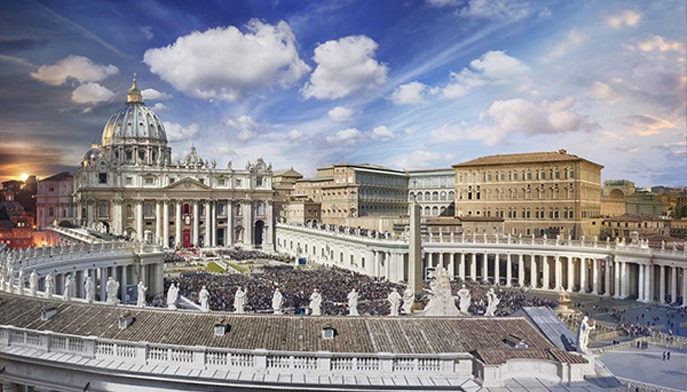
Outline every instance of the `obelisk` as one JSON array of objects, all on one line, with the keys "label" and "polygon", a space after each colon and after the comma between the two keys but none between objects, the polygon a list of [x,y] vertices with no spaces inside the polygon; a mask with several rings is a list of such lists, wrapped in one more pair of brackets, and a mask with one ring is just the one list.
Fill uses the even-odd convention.
[{"label": "obelisk", "polygon": [[412,310],[417,310],[422,309],[421,302],[417,301],[423,293],[422,255],[421,248],[420,212],[420,205],[414,200],[409,207],[409,218],[410,223],[409,232],[409,259],[408,284],[415,294],[415,303]]}]

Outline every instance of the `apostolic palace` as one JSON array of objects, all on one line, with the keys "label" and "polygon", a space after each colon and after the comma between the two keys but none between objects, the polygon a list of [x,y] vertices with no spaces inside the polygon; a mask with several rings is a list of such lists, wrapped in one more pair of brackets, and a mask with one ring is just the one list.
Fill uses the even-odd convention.
[{"label": "apostolic palace", "polygon": [[[684,240],[651,240],[643,234],[641,224],[616,230],[613,236],[599,230],[602,207],[601,165],[562,151],[488,156],[436,170],[400,171],[370,164],[340,163],[318,169],[316,177],[304,178],[292,168],[278,172],[260,157],[240,168],[203,159],[194,146],[183,159],[174,162],[162,120],[145,105],[135,78],[124,105],[106,121],[100,143],[92,144],[75,175],[54,175],[38,185],[36,220],[43,234],[42,243],[18,250],[0,243],[0,384],[3,391],[236,391],[243,390],[384,391],[399,390],[504,391],[617,391],[618,385],[592,382],[610,377],[587,344],[590,326],[582,319],[576,336],[550,308],[529,307],[514,315],[496,316],[497,292],[489,291],[486,312],[470,313],[464,305],[464,293],[451,291],[449,282],[475,282],[500,289],[632,299],[642,303],[678,304],[687,296],[687,253]],[[388,292],[389,314],[358,314],[355,290],[348,296],[348,316],[320,315],[319,292],[310,294],[309,313],[282,312],[281,294],[276,290],[268,312],[221,311],[208,306],[213,293],[204,289],[192,298],[180,297],[165,280],[171,275],[164,257],[184,251],[198,256],[193,262],[202,263],[202,252],[224,249],[255,250],[288,258],[293,269],[338,269],[406,287],[404,293]],[[154,305],[154,298],[166,298],[166,307]]]}]

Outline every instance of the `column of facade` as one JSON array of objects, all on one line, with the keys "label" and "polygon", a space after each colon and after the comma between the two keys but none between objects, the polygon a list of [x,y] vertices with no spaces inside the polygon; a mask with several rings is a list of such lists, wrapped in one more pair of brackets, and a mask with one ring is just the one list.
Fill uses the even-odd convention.
[{"label": "column of facade", "polygon": [[555,290],[561,290],[562,286],[562,265],[561,260],[559,255],[555,255],[554,258]]},{"label": "column of facade", "polygon": [[162,246],[166,248],[170,246],[169,241],[169,200],[163,200],[162,217],[162,226],[163,224],[162,231]]},{"label": "column of facade", "polygon": [[135,203],[135,221],[136,233],[136,237],[139,241],[143,240],[144,236],[143,229],[143,201],[137,200]]},{"label": "column of facade", "polygon": [[645,268],[646,266],[642,264],[638,264],[638,301],[643,302],[647,302],[646,300],[646,296],[644,284],[645,278]]},{"label": "column of facade", "polygon": [[670,287],[671,297],[671,303],[676,303],[677,299],[677,267],[672,265],[671,270],[671,283]]},{"label": "column of facade", "polygon": [[205,229],[204,242],[204,247],[208,247],[212,246],[212,228],[211,205],[211,201],[207,200],[204,205],[205,215]]},{"label": "column of facade", "polygon": [[122,223],[123,219],[122,214],[122,201],[118,199],[113,201],[113,207],[111,219],[111,224],[114,226],[110,228],[112,232],[118,235],[121,235],[123,231]]},{"label": "column of facade", "polygon": [[579,258],[580,262],[580,293],[586,293],[587,285],[587,270],[586,259],[585,257],[581,257]]},{"label": "column of facade", "polygon": [[615,261],[613,265],[613,269],[615,272],[615,283],[613,286],[613,298],[619,299],[624,297],[623,296],[620,284],[620,271],[622,268],[622,263],[619,261]]},{"label": "column of facade", "polygon": [[524,285],[525,272],[524,263],[524,258],[523,254],[518,254],[518,283],[519,287],[523,287]]},{"label": "column of facade", "polygon": [[459,267],[459,271],[458,271],[460,279],[464,282],[466,279],[466,260],[465,253],[461,252],[460,254]]},{"label": "column of facade", "polygon": [[212,248],[217,246],[217,237],[216,239],[217,233],[217,201],[213,201],[211,205],[211,215],[210,224],[211,222],[210,228],[211,244]]},{"label": "column of facade", "polygon": [[182,244],[182,201],[178,200],[175,203],[175,246],[179,248]]},{"label": "column of facade", "polygon": [[647,264],[645,270],[645,281],[644,285],[645,291],[645,297],[647,303],[653,301],[653,267],[651,264]]},{"label": "column of facade", "polygon": [[125,264],[124,266],[118,267],[120,274],[121,278],[120,279],[120,298],[123,303],[126,302],[126,288],[129,283],[127,273],[127,267]]},{"label": "column of facade", "polygon": [[550,289],[550,269],[548,257],[547,255],[541,255],[543,275],[542,287],[546,290]]},{"label": "column of facade", "polygon": [[252,202],[248,201],[243,204],[243,216],[244,222],[243,220],[244,230],[244,243],[247,245],[253,245],[252,237],[253,239],[253,207]]},{"label": "column of facade", "polygon": [[607,258],[604,262],[605,263],[604,274],[604,294],[605,296],[609,296],[611,291],[610,289],[611,275],[610,270],[612,262],[608,259]]},{"label": "column of facade", "polygon": [[512,265],[511,254],[507,252],[506,257],[506,287],[510,287],[512,286],[511,281],[512,283]]},{"label": "column of facade", "polygon": [[687,268],[682,268],[682,293],[681,295],[683,299],[683,305],[685,305],[685,301],[687,301]]},{"label": "column of facade", "polygon": [[233,223],[234,221],[233,204],[231,200],[227,200],[227,206],[226,210],[227,218],[227,227],[225,231],[225,246],[232,247],[234,242],[233,241],[234,237],[233,236],[233,227],[234,227]]},{"label": "column of facade", "polygon": [[156,200],[155,213],[156,214],[155,219],[156,224],[155,227],[155,243],[159,244],[164,244],[162,230],[162,205],[160,200]]},{"label": "column of facade", "polygon": [[470,276],[473,281],[477,281],[477,264],[476,253],[472,253],[471,256],[470,275]]},{"label": "column of facade", "polygon": [[109,276],[112,276],[111,271],[110,273],[111,268],[105,267],[101,267],[100,270],[101,270],[100,281],[100,301],[105,301],[106,299],[106,288],[107,280]]},{"label": "column of facade", "polygon": [[193,204],[193,232],[192,236],[193,246],[197,248],[199,241],[199,208],[198,201],[194,199]]},{"label": "column of facade", "polygon": [[530,256],[530,285],[533,289],[538,287],[537,282],[537,266],[536,257],[533,253]]},{"label": "column of facade", "polygon": [[592,258],[592,290],[591,294],[597,295],[599,291],[599,269],[598,260],[596,257]]}]

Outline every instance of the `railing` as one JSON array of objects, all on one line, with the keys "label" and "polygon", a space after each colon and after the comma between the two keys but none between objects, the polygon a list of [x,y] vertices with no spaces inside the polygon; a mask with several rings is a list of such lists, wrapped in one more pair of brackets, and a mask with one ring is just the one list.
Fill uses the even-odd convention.
[{"label": "railing", "polygon": [[201,369],[220,368],[227,370],[235,369],[249,372],[301,374],[316,372],[330,374],[358,374],[363,373],[374,374],[400,372],[411,372],[415,374],[456,375],[457,364],[461,361],[470,361],[469,353],[444,353],[439,355],[431,354],[356,353],[310,352],[279,352],[260,349],[248,350],[182,346],[122,341],[62,334],[46,331],[38,331],[10,326],[0,326],[0,351],[9,346],[23,346],[48,352],[57,352],[70,354],[94,360],[119,361],[144,365],[161,363]]}]

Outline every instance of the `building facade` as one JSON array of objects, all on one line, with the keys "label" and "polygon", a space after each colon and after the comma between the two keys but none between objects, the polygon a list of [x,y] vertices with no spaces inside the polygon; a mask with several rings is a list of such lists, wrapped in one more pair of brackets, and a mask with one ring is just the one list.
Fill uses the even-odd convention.
[{"label": "building facade", "polygon": [[254,163],[249,162],[244,169],[233,168],[231,161],[224,167],[218,167],[216,162],[203,160],[194,146],[182,161],[173,162],[164,127],[157,115],[144,104],[135,79],[125,105],[111,116],[104,128],[101,145],[94,145],[85,155],[75,181],[75,223],[95,230],[142,240],[145,236],[159,244],[170,247],[225,246],[238,246],[272,248],[273,228],[273,207],[272,168],[260,158]]},{"label": "building facade", "polygon": [[303,179],[296,182],[294,195],[299,198],[321,203],[321,215],[322,223],[342,225],[350,224],[352,218],[366,217],[399,216],[407,215],[408,203],[408,179],[404,172],[373,165],[342,163],[317,169],[316,177],[311,179]]},{"label": "building facade", "polygon": [[74,213],[73,195],[74,187],[74,176],[68,172],[63,172],[44,179],[38,182],[36,198],[37,223],[37,229],[41,230],[55,223],[59,224],[65,222],[73,223]]},{"label": "building facade", "polygon": [[455,174],[456,216],[498,217],[504,219],[504,234],[519,236],[556,236],[580,238],[583,219],[599,216],[601,190],[600,179],[602,166],[568,153],[564,149],[554,152],[528,153],[487,156],[454,165]]},{"label": "building facade", "polygon": [[408,171],[408,201],[415,201],[420,205],[422,218],[429,217],[446,216],[453,217],[455,213],[455,173],[453,169],[439,169],[415,171]]}]

